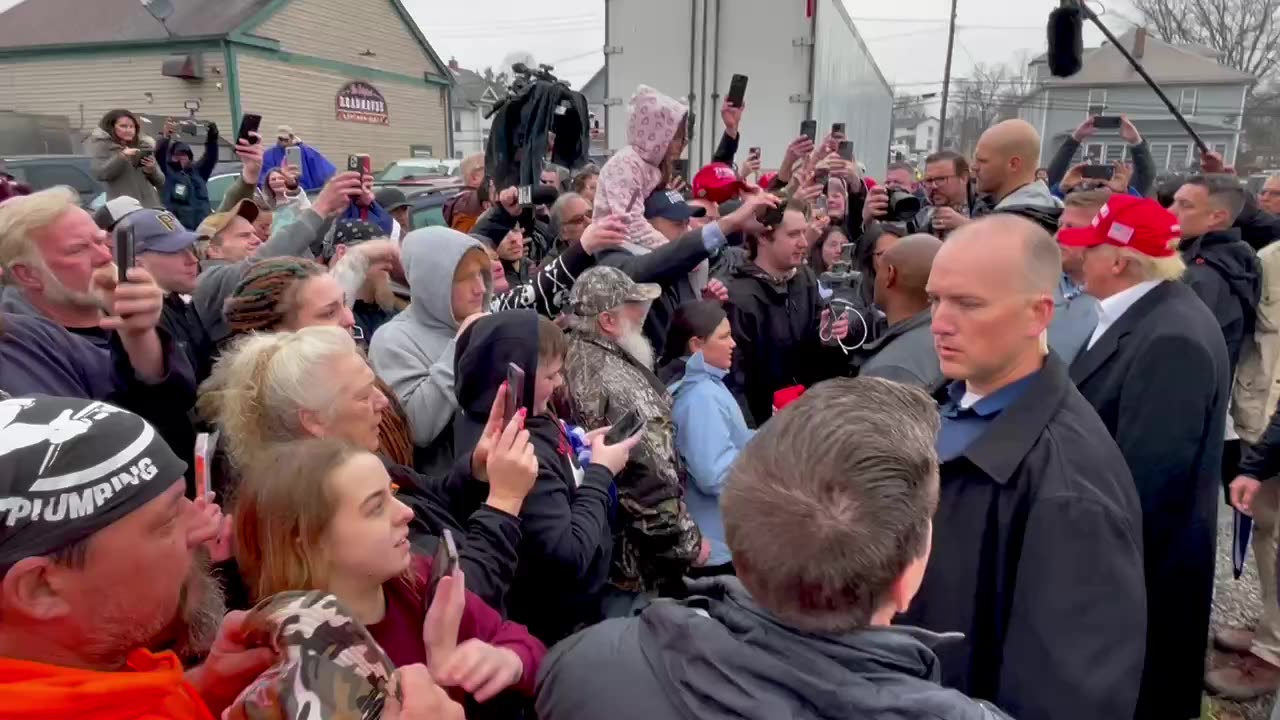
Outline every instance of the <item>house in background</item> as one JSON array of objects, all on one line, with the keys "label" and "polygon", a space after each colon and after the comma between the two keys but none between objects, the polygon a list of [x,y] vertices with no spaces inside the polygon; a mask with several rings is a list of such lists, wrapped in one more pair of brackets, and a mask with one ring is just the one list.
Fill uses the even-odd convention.
[{"label": "house in background", "polygon": [[930,116],[907,115],[909,116],[895,117],[891,148],[892,160],[896,160],[896,155],[901,154],[905,162],[920,165],[928,155],[938,150],[939,130],[940,124],[938,118]]},{"label": "house in background", "polygon": [[150,8],[137,0],[25,0],[0,14],[0,111],[65,118],[79,138],[89,134],[106,111],[123,106],[153,121],[142,129],[149,136],[158,133],[165,117],[187,118],[187,108],[199,103],[198,119],[217,122],[224,137],[234,137],[243,113],[261,114],[264,141],[274,142],[277,125],[286,125],[339,166],[350,153],[370,153],[376,167],[413,155],[445,156],[448,145],[448,102],[452,78],[400,0],[363,0],[353,22],[353,4],[346,0],[176,0]]},{"label": "house in background", "polygon": [[[1198,162],[1198,147],[1116,48],[1106,43],[1084,52],[1082,71],[1069,78],[1052,77],[1044,54],[1032,60],[1028,69],[1036,79],[1035,88],[1020,101],[1018,116],[1034,125],[1041,135],[1041,162],[1046,164],[1064,140],[1090,115],[1127,115],[1150,145],[1158,172],[1182,172]],[[1245,98],[1254,77],[1222,64],[1216,51],[1199,45],[1174,45],[1161,40],[1139,27],[1117,38],[1136,57],[1210,148],[1224,156],[1227,165],[1234,165],[1240,146]],[[1126,159],[1128,147],[1117,131],[1097,131],[1076,154],[1077,162],[1088,156],[1107,161]]]},{"label": "house in background", "polygon": [[501,82],[502,76],[495,77],[491,69],[486,69],[483,75],[461,67],[455,59],[450,59],[448,66],[455,83],[451,93],[453,158],[460,159],[472,154],[485,152],[492,119],[486,116],[506,93],[506,86]]}]

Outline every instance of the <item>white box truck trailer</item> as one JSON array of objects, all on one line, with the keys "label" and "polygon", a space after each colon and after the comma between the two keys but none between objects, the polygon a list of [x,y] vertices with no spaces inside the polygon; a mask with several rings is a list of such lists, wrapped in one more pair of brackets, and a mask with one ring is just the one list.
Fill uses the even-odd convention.
[{"label": "white box truck trailer", "polygon": [[734,73],[749,76],[737,161],[745,159],[747,147],[761,146],[764,168],[776,168],[789,142],[799,135],[802,120],[816,119],[820,140],[836,122],[844,122],[857,157],[872,177],[883,177],[890,142],[893,94],[840,0],[605,0],[606,22],[604,104],[606,108],[605,131],[610,152],[625,145],[628,102],[638,84],[646,84],[687,101],[697,120],[687,155],[694,170],[710,162],[723,130],[719,109]]}]

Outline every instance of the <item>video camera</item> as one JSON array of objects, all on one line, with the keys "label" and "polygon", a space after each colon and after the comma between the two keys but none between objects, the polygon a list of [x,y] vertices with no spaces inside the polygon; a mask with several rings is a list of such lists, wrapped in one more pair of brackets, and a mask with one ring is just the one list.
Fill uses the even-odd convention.
[{"label": "video camera", "polygon": [[[820,284],[826,291],[823,297],[823,308],[829,311],[827,320],[819,329],[819,337],[825,345],[841,347],[846,352],[859,348],[871,339],[872,327],[869,321],[870,310],[863,306],[861,288],[864,278],[864,274],[853,269],[852,252],[855,244],[849,243],[843,247],[840,260],[819,276]],[[850,327],[849,335],[843,340],[831,336],[831,327],[841,316],[848,316]]]}]

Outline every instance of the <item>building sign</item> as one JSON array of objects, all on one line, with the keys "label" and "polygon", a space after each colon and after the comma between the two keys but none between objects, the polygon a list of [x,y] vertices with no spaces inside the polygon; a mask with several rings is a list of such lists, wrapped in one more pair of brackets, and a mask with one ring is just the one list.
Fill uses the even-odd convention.
[{"label": "building sign", "polygon": [[365,82],[355,81],[344,86],[337,94],[335,103],[336,119],[343,121],[381,125],[389,125],[389,111],[385,100],[380,92],[373,86]]}]

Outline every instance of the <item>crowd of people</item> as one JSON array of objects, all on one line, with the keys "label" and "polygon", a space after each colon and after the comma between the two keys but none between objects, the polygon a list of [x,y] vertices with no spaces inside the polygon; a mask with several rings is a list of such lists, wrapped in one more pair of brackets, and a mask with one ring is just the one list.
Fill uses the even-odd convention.
[{"label": "crowd of people", "polygon": [[[152,140],[129,110],[110,111],[87,141],[109,201],[91,215],[68,187],[34,191],[0,178],[0,710],[4,718],[318,717],[591,719],[600,717],[1198,719],[1203,688],[1239,700],[1280,690],[1280,623],[1275,570],[1280,500],[1280,318],[1269,302],[1280,275],[1280,177],[1254,197],[1213,152],[1195,175],[1158,179],[1146,144],[1127,118],[1119,131],[1131,149],[1107,182],[1091,180],[1073,158],[1095,127],[1087,119],[1042,168],[1036,129],[1017,119],[989,127],[970,158],[947,149],[874,180],[843,149],[843,133],[795,137],[780,159],[739,152],[743,105],[726,102],[714,162],[681,179],[690,112],[683,103],[642,85],[632,98],[625,146],[600,167],[545,165],[537,189],[495,186],[482,155],[463,160],[463,189],[444,207],[445,226],[413,228],[404,193],[335,167],[282,125],[271,148],[254,132],[234,146],[243,171],[215,209],[206,184],[219,150],[212,125],[200,161],[171,125]],[[1220,497],[1258,523],[1252,542],[1265,590],[1257,629],[1209,627]],[[1235,660],[1206,673],[1209,640]],[[117,237],[133,242],[133,266],[117,267]]]}]

